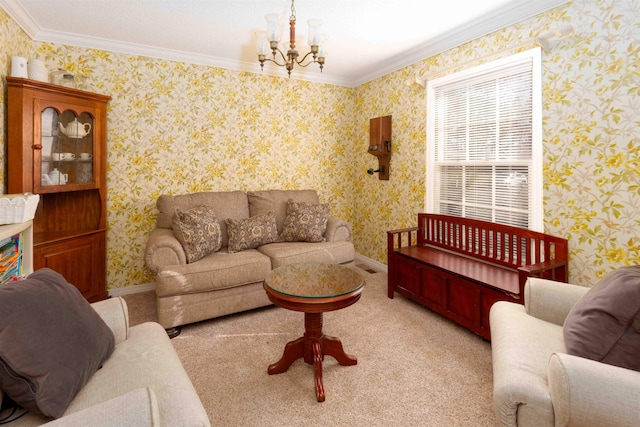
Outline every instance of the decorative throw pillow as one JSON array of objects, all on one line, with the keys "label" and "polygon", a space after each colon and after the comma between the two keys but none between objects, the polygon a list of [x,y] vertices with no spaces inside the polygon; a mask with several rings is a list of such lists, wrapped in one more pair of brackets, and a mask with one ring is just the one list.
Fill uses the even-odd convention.
[{"label": "decorative throw pillow", "polygon": [[228,252],[233,253],[248,249],[256,248],[265,244],[276,242],[278,237],[275,214],[275,211],[269,211],[267,214],[259,215],[244,219],[226,219],[225,222],[227,227],[228,239]]},{"label": "decorative throw pillow", "polygon": [[0,388],[19,405],[40,416],[57,418],[62,416],[69,404],[78,392],[114,351],[115,339],[111,330],[75,287],[67,282],[60,274],[45,267],[33,273],[23,280],[6,284],[0,287]]},{"label": "decorative throw pillow", "polygon": [[330,204],[313,204],[301,202],[295,202],[290,199],[287,204],[287,214],[284,223],[282,232],[280,235],[280,240],[285,241],[295,241],[320,242],[325,241],[324,234],[326,230],[330,209]]},{"label": "decorative throw pillow", "polygon": [[187,259],[187,263],[192,263],[214,252],[218,251],[221,247],[221,229],[214,211],[210,206],[202,205],[186,211],[176,209],[172,219],[172,228],[175,235],[183,247]]},{"label": "decorative throw pillow", "polygon": [[633,370],[640,371],[640,265],[619,268],[603,278],[576,303],[566,318],[563,328],[565,344],[568,353],[574,355]]}]

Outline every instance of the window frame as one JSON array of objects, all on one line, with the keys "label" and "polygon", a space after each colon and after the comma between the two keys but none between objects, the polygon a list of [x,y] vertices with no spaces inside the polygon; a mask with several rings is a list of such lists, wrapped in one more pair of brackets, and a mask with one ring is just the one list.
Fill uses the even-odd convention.
[{"label": "window frame", "polygon": [[[436,104],[437,100],[435,94],[437,88],[447,85],[478,79],[482,76],[487,74],[505,71],[528,62],[531,64],[531,158],[525,162],[515,161],[509,163],[515,166],[523,164],[530,164],[529,175],[529,205],[528,228],[535,231],[543,232],[543,212],[544,208],[543,193],[543,155],[542,132],[542,74],[541,49],[537,47],[532,49],[511,55],[454,73],[427,81],[426,87],[427,95],[427,129],[426,142],[427,146],[426,173],[426,212],[433,213],[439,213],[440,179],[436,165]],[[489,162],[460,161],[465,166],[479,166],[491,163],[495,165],[502,164],[497,161]]]}]

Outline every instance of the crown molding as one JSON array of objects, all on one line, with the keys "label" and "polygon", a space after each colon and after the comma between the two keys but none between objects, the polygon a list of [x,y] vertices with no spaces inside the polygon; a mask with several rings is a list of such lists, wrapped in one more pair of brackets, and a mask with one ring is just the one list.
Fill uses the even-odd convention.
[{"label": "crown molding", "polygon": [[501,8],[499,13],[492,12],[484,15],[460,28],[451,31],[382,62],[373,72],[356,79],[351,83],[355,88],[367,82],[446,51],[478,38],[525,20],[551,9],[558,7],[569,2],[569,0],[523,0],[518,3],[514,3]]},{"label": "crown molding", "polygon": [[[260,70],[259,63],[234,60],[189,52],[118,41],[88,36],[80,36],[71,33],[45,30],[38,33],[33,39],[37,41],[62,44],[79,47],[97,49],[125,54],[132,55],[217,67],[232,70],[285,78],[289,78],[285,70],[281,68],[265,67],[264,71]],[[313,73],[306,73],[294,70],[293,79],[343,86],[351,86],[351,80]]]},{"label": "crown molding", "polygon": [[[191,63],[222,68],[226,69],[276,77],[289,78],[285,70],[281,68],[267,67],[260,71],[258,62],[247,62],[222,58],[183,51],[155,47],[139,44],[123,42],[88,36],[82,36],[72,33],[46,30],[42,29],[17,0],[0,0],[0,5],[7,13],[23,30],[32,40],[41,42],[56,43],[92,49],[97,49],[131,55],[135,55],[179,62]],[[349,79],[303,71],[295,70],[292,78],[305,81],[351,87],[353,82]]]},{"label": "crown molding", "polygon": [[[311,72],[297,71],[292,79],[350,87],[355,87],[470,41],[529,18],[548,10],[566,4],[569,0],[521,0],[501,8],[498,13],[491,12],[461,27],[386,60],[373,67],[375,71],[356,78],[344,78]],[[191,63],[284,78],[289,78],[284,69],[268,67],[262,71],[258,69],[258,64],[194,53],[87,36],[80,36],[76,34],[65,32],[42,30],[29,13],[15,0],[0,0],[0,5],[34,41],[57,43],[75,46],[181,62]]]},{"label": "crown molding", "polygon": [[28,12],[20,3],[15,0],[0,0],[0,5],[7,13],[25,32],[30,38],[35,39],[36,35],[41,31],[40,27]]}]

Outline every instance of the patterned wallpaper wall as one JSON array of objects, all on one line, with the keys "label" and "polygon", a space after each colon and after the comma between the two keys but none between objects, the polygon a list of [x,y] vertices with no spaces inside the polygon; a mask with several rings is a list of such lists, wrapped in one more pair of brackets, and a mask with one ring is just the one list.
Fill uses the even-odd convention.
[{"label": "patterned wallpaper wall", "polygon": [[108,287],[113,288],[154,281],[142,262],[147,235],[155,223],[155,202],[160,194],[178,194],[202,191],[256,190],[274,188],[312,188],[318,190],[321,200],[332,204],[332,214],[352,220],[351,160],[355,154],[351,145],[353,130],[353,89],[229,71],[217,68],[41,43],[36,54],[48,63],[57,62],[67,69],[89,76],[95,91],[112,95],[108,116],[108,241]]},{"label": "patterned wallpaper wall", "polygon": [[405,68],[357,88],[356,93],[356,139],[362,153],[366,151],[368,119],[372,117],[393,114],[393,151],[390,181],[380,181],[365,174],[367,168],[377,164],[373,156],[357,156],[355,189],[356,219],[356,246],[359,253],[382,262],[386,259],[385,230],[415,225],[417,213],[424,210],[425,160],[426,92],[418,85],[408,87],[403,83],[417,75],[435,76],[460,70],[459,63],[466,68],[509,53],[499,53],[517,45],[513,52],[536,47],[533,38],[544,30],[555,30],[563,23],[570,23],[576,28],[573,35],[560,41],[557,47],[543,54],[543,111],[545,232],[569,238],[571,283],[592,286],[602,276],[621,265],[640,264],[640,67],[640,0],[582,0],[560,7]]},{"label": "patterned wallpaper wall", "polygon": [[[144,266],[143,253],[148,234],[155,223],[156,212],[155,203],[160,194],[178,194],[199,191],[255,190],[272,188],[317,189],[322,201],[332,203],[332,214],[353,221],[352,159],[356,156],[353,145],[354,122],[353,111],[354,89],[225,70],[216,68],[48,43],[35,43],[35,56],[45,61],[50,69],[60,67],[87,77],[87,90],[111,95],[108,114],[108,142],[107,287],[111,289],[152,282],[154,278]],[[4,55],[11,55],[18,50],[13,40],[27,39],[0,8],[0,16],[5,17],[0,33],[7,43],[0,39]]]},{"label": "patterned wallpaper wall", "polygon": [[0,9],[0,160],[0,193],[5,193],[6,189],[6,147],[7,131],[6,127],[7,119],[6,85],[5,76],[10,75],[11,67],[11,56],[30,57],[34,48],[31,40],[10,17],[9,18],[1,7]]},{"label": "patterned wallpaper wall", "polygon": [[[50,68],[62,67],[87,77],[88,90],[112,95],[108,116],[108,289],[112,289],[151,282],[153,278],[143,265],[142,254],[147,235],[155,221],[155,201],[159,194],[214,190],[281,188],[317,188],[323,201],[332,202],[332,213],[350,221],[354,227],[354,242],[358,253],[386,264],[386,230],[415,224],[416,213],[424,210],[426,94],[422,87],[404,85],[417,74],[455,71],[456,64],[474,65],[469,61],[530,41],[534,36],[563,22],[572,22],[577,33],[543,56],[544,99],[545,199],[546,232],[568,237],[571,251],[570,282],[589,286],[616,266],[640,263],[639,191],[640,150],[638,100],[640,25],[638,0],[586,0],[561,7],[400,70],[353,89],[89,49],[31,41],[0,9],[0,74],[6,75],[8,57],[17,54],[44,59]],[[366,174],[367,169],[378,165],[375,157],[367,154],[369,118],[393,115],[393,154],[389,182]],[[5,120],[0,123],[0,154],[4,159]]]}]

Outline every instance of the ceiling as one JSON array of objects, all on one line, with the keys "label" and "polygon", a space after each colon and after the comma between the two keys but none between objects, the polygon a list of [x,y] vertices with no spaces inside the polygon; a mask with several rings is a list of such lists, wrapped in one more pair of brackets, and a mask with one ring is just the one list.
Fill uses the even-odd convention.
[{"label": "ceiling", "polygon": [[[35,41],[43,41],[222,67],[235,70],[286,76],[284,68],[267,63],[262,72],[258,63],[255,31],[266,31],[265,15],[269,13],[282,14],[287,22],[292,11],[289,0],[0,0],[0,5]],[[329,36],[326,45],[328,54],[323,73],[315,64],[305,68],[295,67],[291,77],[353,87],[456,46],[563,4],[569,0],[449,0],[439,1],[413,0],[297,0],[295,4],[297,20],[296,36],[298,52],[307,53],[307,19],[320,18],[324,23],[322,31]],[[282,38],[288,44],[288,32],[286,28]]]}]

